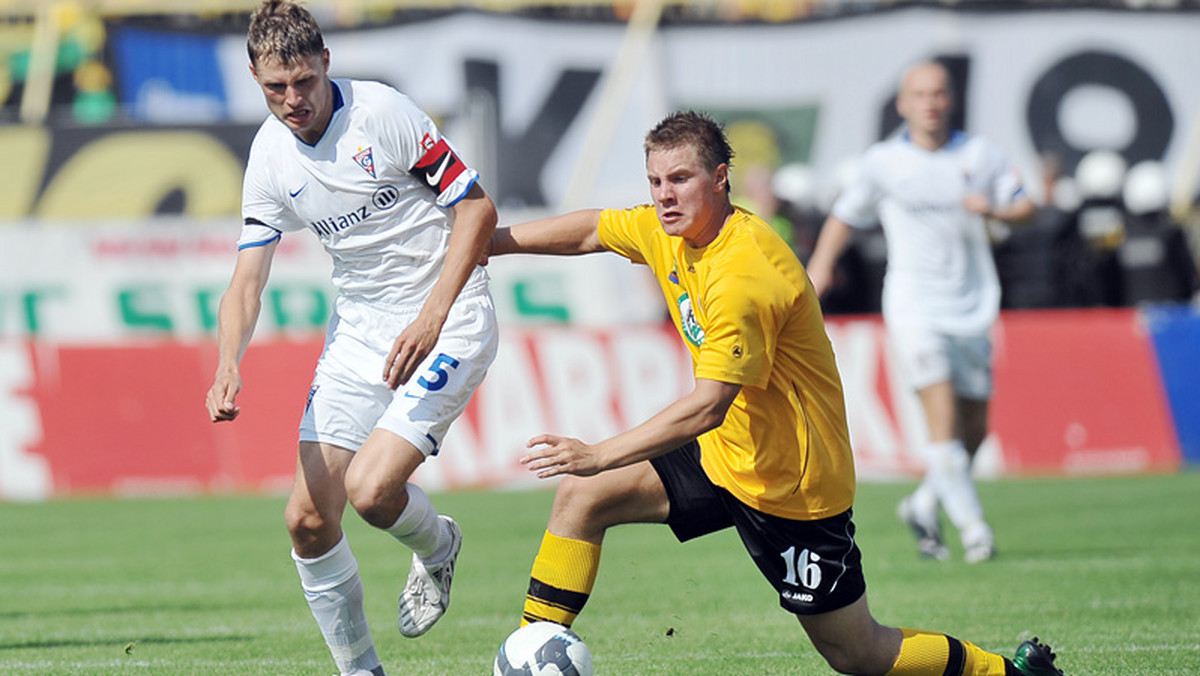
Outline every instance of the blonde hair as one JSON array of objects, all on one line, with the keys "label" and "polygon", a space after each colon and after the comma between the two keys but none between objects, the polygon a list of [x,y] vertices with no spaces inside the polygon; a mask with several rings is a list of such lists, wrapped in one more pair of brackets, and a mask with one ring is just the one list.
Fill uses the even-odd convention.
[{"label": "blonde hair", "polygon": [[[732,167],[733,152],[722,126],[707,114],[692,110],[676,111],[660,121],[646,136],[644,142],[644,151],[647,158],[652,151],[672,150],[687,145],[694,149],[707,170],[714,171],[722,164]],[[730,190],[727,182],[726,189]]]},{"label": "blonde hair", "polygon": [[312,14],[302,6],[289,0],[265,0],[251,15],[247,41],[247,49],[251,64],[257,65],[264,60],[277,60],[280,64],[288,65],[300,59],[324,53],[325,47],[321,30]]}]

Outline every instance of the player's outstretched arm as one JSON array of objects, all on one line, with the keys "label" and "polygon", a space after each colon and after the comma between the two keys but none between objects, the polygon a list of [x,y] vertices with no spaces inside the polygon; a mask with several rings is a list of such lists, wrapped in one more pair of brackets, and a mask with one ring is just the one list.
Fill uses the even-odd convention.
[{"label": "player's outstretched arm", "polygon": [[722,424],[729,408],[741,390],[740,385],[708,379],[697,379],[693,390],[638,426],[597,444],[589,445],[577,439],[548,434],[539,435],[529,441],[530,452],[521,458],[521,462],[541,479],[566,474],[588,476],[656,457],[679,447]]},{"label": "player's outstretched arm", "polygon": [[812,254],[806,267],[811,282],[818,297],[822,296],[832,285],[836,262],[848,244],[852,233],[850,225],[831,214],[826,220],[822,227]]},{"label": "player's outstretched arm", "polygon": [[497,229],[491,240],[489,255],[493,256],[517,253],[563,255],[577,255],[604,251],[599,239],[598,230],[601,209],[572,211],[561,215],[531,221]]},{"label": "player's outstretched arm", "polygon": [[383,377],[388,387],[395,389],[408,380],[433,348],[453,304],[486,250],[499,218],[494,203],[479,184],[474,184],[463,199],[454,205],[455,218],[442,270],[416,319],[395,339],[385,363]]},{"label": "player's outstretched arm", "polygon": [[277,240],[266,245],[247,248],[240,251],[231,281],[221,300],[218,316],[218,341],[219,361],[213,383],[206,397],[206,405],[211,422],[234,420],[240,412],[235,400],[241,388],[239,364],[252,336],[261,308],[261,295],[266,285],[274,252],[277,245]]},{"label": "player's outstretched arm", "polygon": [[994,207],[985,195],[977,193],[968,193],[963,200],[963,206],[967,211],[981,215],[985,218],[1004,222],[1009,225],[1019,225],[1031,220],[1035,214],[1036,206],[1032,200],[1023,197],[1018,199],[1010,205],[1003,207]]}]

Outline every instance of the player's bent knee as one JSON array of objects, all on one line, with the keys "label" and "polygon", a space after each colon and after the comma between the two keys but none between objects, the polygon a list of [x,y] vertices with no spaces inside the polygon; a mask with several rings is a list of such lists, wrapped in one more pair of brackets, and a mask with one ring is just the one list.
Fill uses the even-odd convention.
[{"label": "player's bent knee", "polygon": [[588,477],[566,476],[556,490],[554,512],[571,515],[572,521],[581,522],[591,528],[601,531],[628,521],[624,516],[624,507],[630,499],[628,493],[602,475]]},{"label": "player's bent knee", "polygon": [[394,524],[408,500],[405,492],[378,482],[368,480],[346,485],[349,503],[364,521],[377,528],[386,528]]},{"label": "player's bent knee", "polygon": [[604,492],[601,485],[590,477],[565,476],[555,491],[555,507],[576,513],[590,516],[595,514],[603,504],[604,498]]},{"label": "player's bent knee", "polygon": [[349,502],[362,519],[368,523],[377,527],[386,527],[390,523],[382,523],[384,518],[382,506],[376,492],[366,490],[348,491]]},{"label": "player's bent knee", "polygon": [[293,542],[298,543],[314,542],[323,538],[326,532],[331,528],[337,528],[337,524],[332,524],[314,509],[307,509],[290,504],[285,510],[285,521],[287,529],[292,538]]}]

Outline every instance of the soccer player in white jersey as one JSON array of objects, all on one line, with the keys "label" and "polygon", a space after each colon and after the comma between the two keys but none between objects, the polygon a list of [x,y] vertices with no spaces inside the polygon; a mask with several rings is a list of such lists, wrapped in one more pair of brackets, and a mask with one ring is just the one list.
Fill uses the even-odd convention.
[{"label": "soccer player in white jersey", "polygon": [[235,270],[219,310],[219,365],[205,404],[213,422],[234,420],[241,412],[235,401],[242,385],[238,366],[254,329],[275,248],[284,233],[309,230],[332,256],[337,299],[300,424],[296,478],[285,512],[303,592],[341,674],[384,674],[363,612],[363,590],[355,559],[343,534],[341,517],[347,502],[370,524],[389,533],[413,551],[408,581],[399,601],[399,629],[406,636],[421,636],[444,613],[462,536],[457,523],[438,512],[410,476],[427,457],[436,454],[451,422],[461,414],[496,354],[497,329],[485,271],[477,264],[498,220],[493,203],[432,121],[405,96],[385,84],[329,78],[330,55],[310,12],[289,1],[267,0],[253,13],[247,39],[251,73],[262,89],[271,115],[260,128],[251,148],[243,189],[243,226]]},{"label": "soccer player in white jersey", "polygon": [[869,227],[881,221],[887,244],[888,265],[884,282],[882,308],[887,330],[922,405],[928,430],[926,477],[916,491],[899,504],[898,514],[915,532],[921,554],[943,560],[949,555],[941,537],[939,505],[960,533],[966,561],[979,562],[995,556],[994,534],[987,522],[970,473],[971,461],[987,433],[988,404],[992,391],[990,330],[999,313],[1000,287],[985,226],[985,218],[1015,224],[1031,219],[1036,207],[1025,194],[1019,176],[1000,150],[984,139],[950,128],[953,94],[947,70],[935,61],[915,65],[903,75],[896,106],[907,125],[903,133],[873,145],[864,156],[860,176],[840,195],[824,225],[807,269],[819,295],[830,287],[835,262],[851,237],[851,227]]}]

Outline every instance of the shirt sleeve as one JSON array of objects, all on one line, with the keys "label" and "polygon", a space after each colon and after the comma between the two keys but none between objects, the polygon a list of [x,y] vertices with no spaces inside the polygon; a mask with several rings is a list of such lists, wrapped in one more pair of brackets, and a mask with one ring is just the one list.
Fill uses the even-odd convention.
[{"label": "shirt sleeve", "polygon": [[647,264],[647,256],[644,252],[648,244],[641,224],[647,217],[647,210],[653,215],[652,207],[641,206],[628,209],[611,209],[602,211],[599,220],[597,232],[601,245],[607,249],[636,263]]},{"label": "shirt sleeve", "polygon": [[296,228],[295,217],[278,196],[279,192],[275,184],[269,162],[269,154],[264,147],[267,142],[261,138],[264,134],[261,129],[251,148],[243,183],[241,211],[244,225],[237,243],[239,250],[251,247],[264,245],[279,239],[284,230]]},{"label": "shirt sleeve", "polygon": [[1005,208],[1011,206],[1026,195],[1020,174],[1016,167],[1000,149],[989,144],[986,159],[989,174],[992,178],[989,198],[993,204],[1001,208]]},{"label": "shirt sleeve", "polygon": [[454,146],[445,138],[432,120],[407,97],[395,91],[390,106],[380,122],[387,132],[384,136],[389,146],[389,155],[395,159],[397,168],[410,173],[436,195],[436,202],[440,207],[450,208],[464,197],[480,176],[475,170],[467,166]]},{"label": "shirt sleeve", "polygon": [[731,274],[721,274],[705,296],[706,310],[709,320],[696,362],[695,377],[759,388],[768,384],[774,356],[776,329],[770,324],[774,321],[769,305],[759,292],[760,287],[752,277],[743,273]]},{"label": "shirt sleeve", "polygon": [[877,209],[881,194],[874,178],[869,154],[863,159],[861,171],[846,187],[835,203],[831,211],[833,216],[856,228],[870,228],[878,221]]},{"label": "shirt sleeve", "polygon": [[281,231],[261,223],[255,222],[246,222],[243,227],[237,243],[237,247],[239,251],[244,249],[267,245],[280,239],[282,235]]}]

